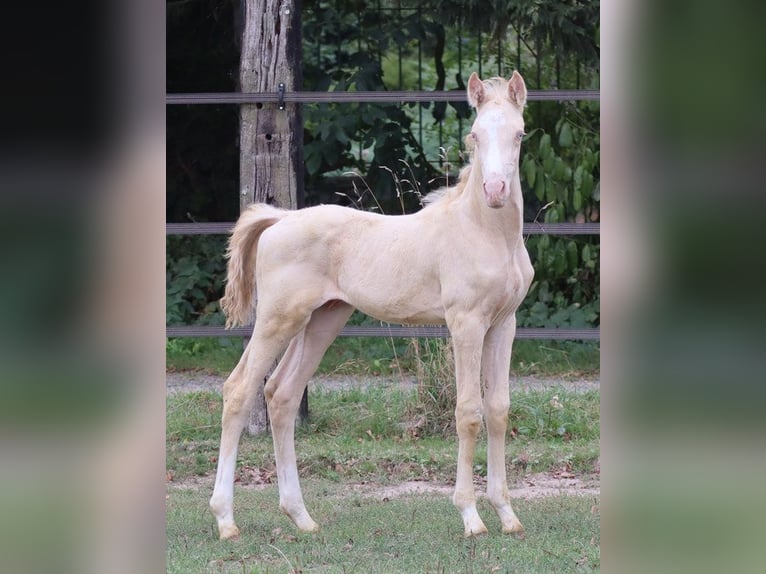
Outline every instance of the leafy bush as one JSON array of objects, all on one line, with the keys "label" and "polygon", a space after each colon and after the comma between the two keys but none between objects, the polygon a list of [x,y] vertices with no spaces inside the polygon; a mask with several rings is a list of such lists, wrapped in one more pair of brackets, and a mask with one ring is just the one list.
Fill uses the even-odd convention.
[{"label": "leafy bush", "polygon": [[[566,105],[555,125],[555,139],[542,129],[532,130],[526,139],[521,167],[523,187],[531,192],[526,194],[528,212],[536,209],[535,215],[526,217],[542,224],[570,221],[582,223],[600,221],[600,139],[598,128],[597,108],[589,104]],[[528,294],[518,314],[518,326],[537,327],[586,327],[599,325],[600,290],[600,272],[599,263],[600,241],[598,236],[567,237],[535,234],[527,239],[527,246],[535,271],[535,278]]]},{"label": "leafy bush", "polygon": [[166,325],[198,324],[211,325],[223,325],[224,319],[217,302],[222,295],[226,274],[226,263],[224,258],[226,238],[221,236],[169,236],[166,242]]}]

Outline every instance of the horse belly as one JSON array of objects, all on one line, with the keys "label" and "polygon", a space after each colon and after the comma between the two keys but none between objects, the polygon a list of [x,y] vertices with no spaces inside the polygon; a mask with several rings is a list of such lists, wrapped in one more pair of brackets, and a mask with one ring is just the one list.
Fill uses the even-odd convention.
[{"label": "horse belly", "polygon": [[377,302],[367,302],[355,306],[364,313],[374,318],[385,322],[409,325],[444,324],[444,313],[441,306],[426,309],[404,304],[399,305],[387,306],[381,305]]},{"label": "horse belly", "polygon": [[375,262],[356,265],[348,265],[339,275],[338,286],[346,301],[366,314],[383,321],[408,324],[436,324],[444,322],[444,311],[441,302],[440,285],[429,268],[416,265],[403,265],[401,261],[390,260],[386,257],[378,257]]}]

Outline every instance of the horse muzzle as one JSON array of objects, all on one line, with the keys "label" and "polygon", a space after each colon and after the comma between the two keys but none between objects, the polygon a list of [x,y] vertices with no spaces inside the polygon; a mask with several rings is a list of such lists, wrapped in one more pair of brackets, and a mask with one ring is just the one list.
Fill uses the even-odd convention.
[{"label": "horse muzzle", "polygon": [[494,209],[501,208],[505,205],[508,196],[506,186],[504,180],[494,180],[490,181],[485,181],[483,185],[484,193],[486,202],[489,207]]}]

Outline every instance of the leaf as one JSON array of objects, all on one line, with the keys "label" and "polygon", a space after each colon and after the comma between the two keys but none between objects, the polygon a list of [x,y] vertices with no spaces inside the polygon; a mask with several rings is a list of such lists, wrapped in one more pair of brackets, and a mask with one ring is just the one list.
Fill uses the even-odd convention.
[{"label": "leaf", "polygon": [[574,190],[579,191],[582,185],[583,177],[583,166],[579,165],[576,169],[574,173]]},{"label": "leaf", "polygon": [[541,176],[542,177],[536,178],[535,194],[538,199],[543,202],[546,190],[545,178]]},{"label": "leaf", "polygon": [[556,254],[554,265],[554,270],[557,275],[561,275],[566,268],[567,261],[564,255],[560,250]]},{"label": "leaf", "polygon": [[543,159],[543,168],[546,174],[550,174],[552,171],[554,166],[555,158],[552,152],[546,155]]},{"label": "leaf", "polygon": [[582,253],[582,258],[583,262],[589,262],[591,259],[591,254],[590,245],[586,244],[583,248]]},{"label": "leaf", "polygon": [[566,166],[564,162],[561,157],[555,157],[554,164],[554,175],[556,179],[560,181],[564,181],[565,179]]},{"label": "leaf", "polygon": [[576,270],[578,266],[578,251],[576,243],[572,240],[570,240],[567,245],[566,249],[569,269]]},{"label": "leaf", "polygon": [[541,157],[546,158],[550,155],[551,147],[551,138],[549,134],[544,134],[541,138],[539,146],[539,152]]},{"label": "leaf", "polygon": [[581,191],[583,197],[590,197],[592,193],[593,189],[593,177],[590,172],[585,172],[583,176],[582,182]]},{"label": "leaf", "polygon": [[535,187],[536,170],[536,165],[534,161],[528,155],[524,161],[523,165],[523,169],[525,177],[527,184],[531,187]]},{"label": "leaf", "polygon": [[[557,186],[553,182],[549,182],[546,186],[546,201],[555,203],[558,199],[557,194]],[[549,217],[552,209],[545,214]]]},{"label": "leaf", "polygon": [[562,147],[570,147],[573,142],[573,138],[571,126],[568,121],[564,121],[561,127],[559,135],[559,145]]},{"label": "leaf", "polygon": [[321,166],[321,153],[306,153],[304,160],[306,168],[309,174],[314,174],[318,172]]},{"label": "leaf", "polygon": [[574,210],[579,212],[581,210],[582,206],[582,195],[580,191],[581,190],[575,189],[573,195],[573,204]]}]

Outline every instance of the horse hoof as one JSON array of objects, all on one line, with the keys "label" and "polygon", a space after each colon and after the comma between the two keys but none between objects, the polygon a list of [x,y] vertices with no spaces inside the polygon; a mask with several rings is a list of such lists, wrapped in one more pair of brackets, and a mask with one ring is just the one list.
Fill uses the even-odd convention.
[{"label": "horse hoof", "polygon": [[220,527],[219,530],[220,540],[238,540],[240,537],[240,531],[236,525],[229,525],[231,526]]},{"label": "horse hoof", "polygon": [[521,523],[517,523],[510,528],[504,528],[503,531],[504,534],[508,534],[519,540],[523,540],[526,538],[526,534],[524,528]]},{"label": "horse hoof", "polygon": [[488,532],[487,528],[483,525],[470,529],[466,528],[464,535],[465,538],[468,538],[480,536],[487,534]]}]

